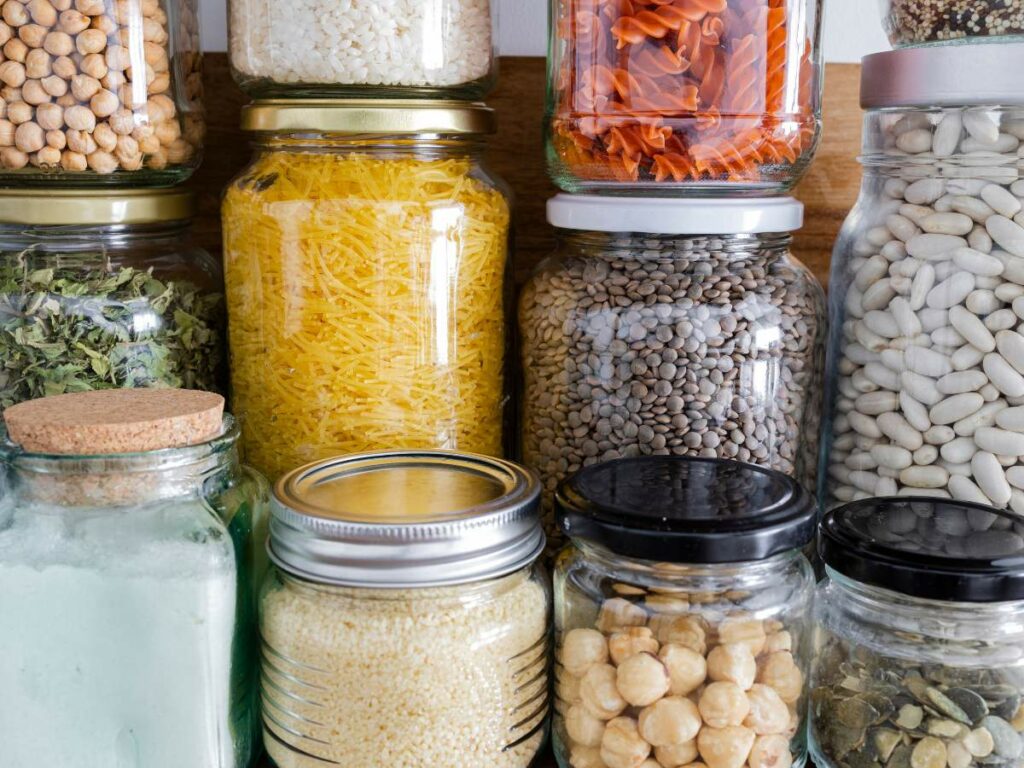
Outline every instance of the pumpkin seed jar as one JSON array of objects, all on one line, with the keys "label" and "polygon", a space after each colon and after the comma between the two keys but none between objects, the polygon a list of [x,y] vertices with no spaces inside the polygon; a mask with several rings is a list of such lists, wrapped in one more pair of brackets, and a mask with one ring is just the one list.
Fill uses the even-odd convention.
[{"label": "pumpkin seed jar", "polygon": [[816,511],[810,492],[782,473],[734,461],[677,457],[645,457],[613,461],[584,469],[561,485],[558,497],[559,523],[573,543],[560,554],[555,570],[556,706],[553,728],[556,755],[561,768],[677,768],[697,763],[712,768],[788,768],[805,764],[804,724],[813,570],[801,550],[812,538]]},{"label": "pumpkin seed jar", "polygon": [[479,768],[528,768],[547,735],[550,595],[547,577],[536,564],[545,544],[537,512],[539,490],[535,477],[515,464],[485,457],[447,452],[390,452],[328,460],[287,474],[276,486],[269,552],[276,566],[262,597],[264,734],[267,748],[278,768],[316,768],[329,763],[354,768]]},{"label": "pumpkin seed jar", "polygon": [[817,636],[811,711],[812,757],[821,768],[872,766],[927,768],[986,766],[1020,766],[1024,760],[1024,535],[1024,526],[1014,514],[974,504],[918,497],[907,499],[860,500],[826,514],[819,535],[819,548],[828,576],[819,586],[816,602]]}]

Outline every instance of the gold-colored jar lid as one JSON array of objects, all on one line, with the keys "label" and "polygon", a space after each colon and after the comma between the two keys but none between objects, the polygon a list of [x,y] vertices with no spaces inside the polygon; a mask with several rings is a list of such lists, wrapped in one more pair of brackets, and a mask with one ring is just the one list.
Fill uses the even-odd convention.
[{"label": "gold-colored jar lid", "polygon": [[196,214],[196,201],[193,192],[173,189],[139,190],[118,190],[0,189],[0,224],[16,224],[51,226],[140,224],[186,220]]},{"label": "gold-colored jar lid", "polygon": [[496,126],[494,111],[482,103],[449,101],[383,100],[278,100],[257,100],[242,109],[241,126],[245,131],[267,132],[317,131],[327,133],[401,135],[428,134],[453,135],[480,135],[494,133]]}]

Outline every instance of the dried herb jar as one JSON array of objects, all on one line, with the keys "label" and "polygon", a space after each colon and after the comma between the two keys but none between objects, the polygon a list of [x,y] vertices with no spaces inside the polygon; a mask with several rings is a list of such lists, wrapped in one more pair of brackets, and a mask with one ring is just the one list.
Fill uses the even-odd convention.
[{"label": "dried herb jar", "polygon": [[223,398],[209,393],[167,389],[88,392],[41,399],[8,409],[0,452],[0,682],[7,704],[0,713],[4,765],[19,768],[42,765],[82,768],[131,764],[161,767],[251,768],[259,754],[257,596],[266,568],[265,542],[269,488],[265,480],[239,463],[237,427],[230,416],[222,416]]},{"label": "dried herb jar", "polygon": [[572,543],[561,552],[555,567],[556,711],[553,722],[555,752],[561,768],[656,765],[671,768],[702,762],[708,768],[788,768],[805,764],[804,722],[810,643],[810,616],[814,577],[810,564],[801,551],[812,539],[816,515],[812,497],[797,481],[778,472],[734,461],[677,457],[645,457],[613,461],[584,469],[561,485],[557,499],[559,523]]},{"label": "dried herb jar", "polygon": [[126,191],[108,192],[1,190],[0,195],[0,407],[48,395],[108,388],[177,387],[214,391],[222,390],[224,351],[224,305],[222,278],[218,263],[191,239],[191,221],[196,207],[192,194],[178,191]]},{"label": "dried herb jar", "polygon": [[378,768],[384,755],[389,766],[528,768],[538,753],[547,734],[550,600],[549,580],[537,563],[545,543],[538,516],[539,485],[528,471],[512,463],[470,454],[398,451],[327,460],[289,473],[275,487],[269,553],[276,566],[262,596],[264,735],[269,754],[278,768],[314,768],[329,763],[355,768]]},{"label": "dried herb jar", "polygon": [[521,442],[524,461],[541,475],[549,504],[558,482],[582,467],[610,459],[643,455],[686,455],[737,459],[781,470],[814,487],[824,350],[824,295],[814,276],[790,254],[791,233],[802,225],[802,206],[792,199],[689,201],[561,195],[549,202],[548,219],[559,230],[557,252],[538,266],[519,298],[519,323],[523,377]]},{"label": "dried herb jar", "polygon": [[1024,758],[1024,531],[1020,517],[977,504],[915,497],[858,501],[833,510],[822,520],[818,547],[828,572],[816,596],[817,637],[811,699],[811,748],[815,764],[824,768],[867,765],[960,766],[1018,766]]}]

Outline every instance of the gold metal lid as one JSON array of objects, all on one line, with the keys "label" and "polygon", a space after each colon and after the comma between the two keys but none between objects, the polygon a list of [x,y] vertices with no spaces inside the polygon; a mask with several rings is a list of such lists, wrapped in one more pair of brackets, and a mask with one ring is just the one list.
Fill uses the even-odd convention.
[{"label": "gold metal lid", "polygon": [[493,133],[496,127],[494,111],[482,103],[448,101],[384,100],[258,100],[243,108],[241,122],[242,130],[260,132],[322,131],[327,133],[404,135],[423,134],[464,135],[479,135]]},{"label": "gold metal lid", "polygon": [[193,193],[177,189],[127,190],[0,189],[0,224],[8,223],[46,226],[139,224],[186,220],[196,214],[196,201]]}]

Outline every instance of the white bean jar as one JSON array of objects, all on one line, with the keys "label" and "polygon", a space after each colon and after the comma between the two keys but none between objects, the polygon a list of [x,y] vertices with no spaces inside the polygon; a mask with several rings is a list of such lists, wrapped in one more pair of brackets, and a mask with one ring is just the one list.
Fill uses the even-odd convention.
[{"label": "white bean jar", "polygon": [[862,192],[837,241],[832,263],[829,404],[821,485],[825,505],[873,497],[916,495],[968,501],[1024,513],[1024,190],[1020,167],[1024,132],[1024,98],[1016,74],[1024,64],[1024,44],[909,49],[870,56],[864,62],[861,103],[866,108]]}]

